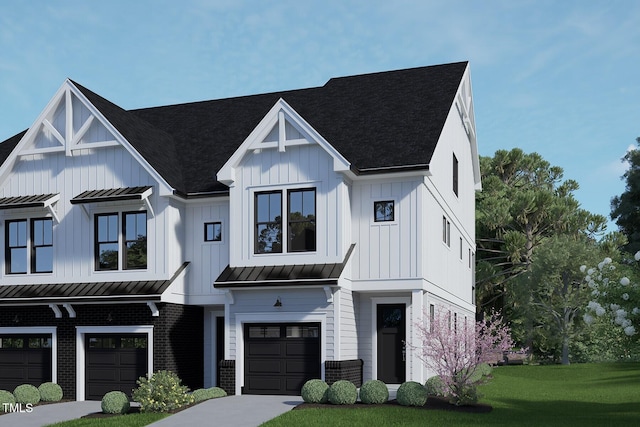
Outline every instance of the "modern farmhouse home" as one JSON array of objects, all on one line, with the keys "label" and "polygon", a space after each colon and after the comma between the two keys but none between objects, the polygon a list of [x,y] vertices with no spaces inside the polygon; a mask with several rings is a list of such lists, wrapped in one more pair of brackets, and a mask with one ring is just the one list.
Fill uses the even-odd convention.
[{"label": "modern farmhouse home", "polygon": [[0,143],[0,232],[5,237],[0,269],[0,389],[12,390],[18,384],[54,381],[61,385],[66,397],[94,401],[113,389],[130,393],[138,377],[163,369],[175,371],[190,388],[219,385],[232,394],[297,394],[307,378],[348,379],[358,384],[372,378],[395,384],[407,380],[424,381],[429,374],[419,357],[420,344],[415,322],[425,322],[438,306],[450,311],[452,328],[474,320],[474,195],[481,187],[469,63],[463,62],[331,79],[321,87],[127,111],[72,80],[66,80],[30,128]]}]

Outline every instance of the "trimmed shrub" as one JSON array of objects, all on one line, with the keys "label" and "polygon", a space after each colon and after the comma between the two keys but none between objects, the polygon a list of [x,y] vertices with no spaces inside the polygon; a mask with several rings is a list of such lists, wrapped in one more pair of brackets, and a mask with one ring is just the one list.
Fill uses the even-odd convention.
[{"label": "trimmed shrub", "polygon": [[9,410],[9,405],[13,405],[16,403],[14,395],[10,392],[6,390],[0,390],[0,412],[4,412]]},{"label": "trimmed shrub", "polygon": [[228,394],[222,389],[217,387],[213,387],[211,388],[203,389],[203,388],[192,391],[192,397],[194,398],[194,402],[196,403],[215,398],[223,397]]},{"label": "trimmed shrub", "polygon": [[425,388],[428,396],[434,396],[443,397],[447,395],[447,390],[445,385],[440,376],[436,375],[436,376],[429,377],[425,383]]},{"label": "trimmed shrub", "polygon": [[213,387],[206,389],[212,396],[212,398],[216,398],[225,397],[227,396],[227,392],[223,389],[219,387]]},{"label": "trimmed shrub", "polygon": [[400,405],[407,406],[424,406],[427,400],[427,392],[424,386],[417,382],[412,381],[408,381],[401,384],[397,391],[397,400]]},{"label": "trimmed shrub", "polygon": [[493,368],[487,363],[483,363],[478,366],[478,369],[484,377],[488,376],[492,374]]},{"label": "trimmed shrub", "polygon": [[301,396],[306,403],[328,403],[328,393],[329,387],[325,381],[318,379],[311,379],[306,382],[303,386],[301,392]]},{"label": "trimmed shrub", "polygon": [[40,394],[37,388],[30,384],[23,384],[16,387],[13,394],[17,403],[26,404],[36,404],[40,402]]},{"label": "trimmed shrub", "polygon": [[348,380],[338,380],[329,387],[328,394],[328,399],[332,404],[339,405],[353,404],[357,401],[358,393],[356,386]]},{"label": "trimmed shrub", "polygon": [[363,403],[368,404],[382,404],[387,402],[389,397],[389,393],[388,389],[386,385],[383,381],[377,380],[369,380],[362,385],[360,389],[360,399]]},{"label": "trimmed shrub", "polygon": [[140,403],[140,412],[169,412],[190,404],[194,403],[194,396],[188,393],[188,387],[181,384],[181,381],[177,375],[170,371],[162,370],[154,373],[151,378],[141,377],[137,380],[138,387],[134,389],[132,394],[133,400]]},{"label": "trimmed shrub", "polygon": [[477,388],[475,384],[470,384],[472,385],[467,385],[459,389],[457,398],[452,400],[451,403],[456,404],[454,405],[460,406],[476,404],[480,397],[477,391]]},{"label": "trimmed shrub", "polygon": [[126,394],[120,391],[110,391],[103,396],[101,403],[102,412],[108,414],[125,414],[129,411],[130,407],[129,399]]},{"label": "trimmed shrub", "polygon": [[45,382],[38,387],[39,392],[41,401],[46,402],[57,402],[63,399],[63,393],[62,389],[58,384],[51,382]]}]

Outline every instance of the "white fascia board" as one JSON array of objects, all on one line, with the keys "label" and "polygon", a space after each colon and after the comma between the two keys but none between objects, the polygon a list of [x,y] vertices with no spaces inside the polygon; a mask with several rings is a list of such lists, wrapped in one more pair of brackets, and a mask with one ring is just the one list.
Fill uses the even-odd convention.
[{"label": "white fascia board", "polygon": [[[235,171],[246,154],[251,150],[259,149],[262,142],[271,131],[275,125],[279,123],[281,113],[284,113],[284,118],[296,127],[305,136],[322,147],[333,159],[333,165],[334,171],[346,173],[350,171],[350,163],[327,141],[287,103],[281,98],[274,105],[229,159],[217,173],[217,180],[231,187],[235,180]],[[276,148],[278,144],[271,144],[262,148]],[[294,141],[292,145],[299,145],[299,142]]]}]

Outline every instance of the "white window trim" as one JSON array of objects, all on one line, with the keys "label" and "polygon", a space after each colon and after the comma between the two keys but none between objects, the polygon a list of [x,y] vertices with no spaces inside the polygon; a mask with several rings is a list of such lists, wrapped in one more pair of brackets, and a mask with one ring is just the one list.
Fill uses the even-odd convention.
[{"label": "white window trim", "polygon": [[150,376],[154,372],[153,361],[153,325],[134,325],[130,326],[76,326],[76,401],[85,401],[85,374],[86,370],[85,361],[85,353],[86,345],[85,338],[86,334],[102,333],[117,333],[126,334],[130,333],[147,334],[148,339],[147,346],[148,369],[147,376]]},{"label": "white window trim", "polygon": [[[236,376],[235,380],[236,386],[235,394],[240,396],[244,381],[244,323],[320,323],[321,330],[320,332],[321,348],[320,353],[321,377],[324,381],[325,375],[326,347],[327,335],[327,321],[325,313],[289,312],[281,312],[277,313],[243,313],[235,314],[235,332],[236,354]],[[334,331],[334,336],[337,336],[336,331]]]},{"label": "white window trim", "polygon": [[51,344],[51,372],[52,382],[57,383],[57,327],[0,327],[0,334],[51,334],[52,339]]}]

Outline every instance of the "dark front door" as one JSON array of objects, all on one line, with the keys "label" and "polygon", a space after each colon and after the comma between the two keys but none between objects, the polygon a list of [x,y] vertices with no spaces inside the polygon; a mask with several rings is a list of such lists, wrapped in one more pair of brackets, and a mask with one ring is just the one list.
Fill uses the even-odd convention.
[{"label": "dark front door", "polygon": [[389,384],[399,384],[404,382],[406,378],[406,350],[405,345],[406,333],[405,335],[406,325],[405,314],[406,308],[405,304],[378,304],[377,310],[377,379]]},{"label": "dark front door", "polygon": [[86,386],[85,399],[90,400],[100,400],[108,391],[122,391],[131,397],[132,389],[137,387],[136,381],[139,377],[148,375],[148,340],[146,334],[92,334],[86,336]]},{"label": "dark front door", "polygon": [[320,323],[295,323],[293,324],[245,324],[245,380],[243,392],[249,394],[299,395],[301,388],[308,379],[320,378]]},{"label": "dark front door", "polygon": [[7,390],[12,392],[16,386],[23,384],[31,384],[37,387],[41,384],[52,380],[52,339],[50,334],[44,335],[11,335],[0,335],[0,389]]},{"label": "dark front door", "polygon": [[224,317],[216,317],[216,375],[217,385],[220,386],[220,363],[224,358],[224,343],[225,339],[224,332]]}]

